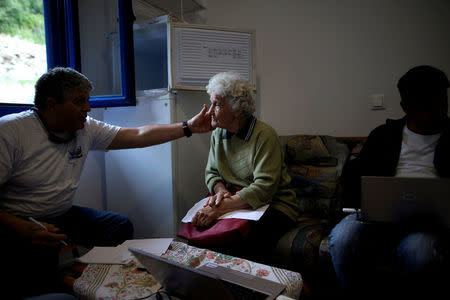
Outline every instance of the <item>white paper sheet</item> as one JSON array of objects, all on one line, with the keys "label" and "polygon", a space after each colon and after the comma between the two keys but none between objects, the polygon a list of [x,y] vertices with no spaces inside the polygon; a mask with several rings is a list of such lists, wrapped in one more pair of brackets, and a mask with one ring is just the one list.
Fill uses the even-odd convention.
[{"label": "white paper sheet", "polygon": [[[256,210],[244,209],[238,210],[224,214],[219,219],[235,218],[242,219],[252,220],[256,221],[259,220],[266,210],[268,208],[269,204],[261,207]],[[188,211],[186,215],[182,220],[183,223],[187,223],[191,222],[196,213],[201,209],[208,199],[209,198],[204,198],[198,202]]]},{"label": "white paper sheet", "polygon": [[153,238],[151,239],[140,239],[128,240],[123,243],[120,246],[125,248],[123,252],[123,260],[127,261],[133,258],[133,255],[129,252],[128,247],[136,248],[159,256],[163,254],[168,248],[173,239],[171,238]]},{"label": "white paper sheet", "polygon": [[142,239],[128,240],[121,244],[115,247],[95,247],[77,260],[83,263],[102,264],[125,264],[134,257],[132,255],[127,248],[131,247],[146,251],[156,255],[161,255],[166,251],[173,239],[171,238],[153,238],[151,239]]},{"label": "white paper sheet", "polygon": [[102,264],[125,264],[123,257],[122,249],[118,247],[94,247],[88,252],[84,255],[76,259],[78,261],[83,263]]}]

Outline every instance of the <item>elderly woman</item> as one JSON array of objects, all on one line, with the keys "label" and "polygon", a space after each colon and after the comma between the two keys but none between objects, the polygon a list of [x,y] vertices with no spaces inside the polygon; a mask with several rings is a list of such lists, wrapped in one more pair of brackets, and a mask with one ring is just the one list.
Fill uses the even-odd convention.
[{"label": "elderly woman", "polygon": [[288,188],[291,179],[287,173],[282,147],[277,134],[271,126],[256,119],[253,115],[255,108],[254,96],[247,80],[235,72],[223,72],[212,77],[207,86],[207,91],[210,96],[211,106],[209,110],[211,117],[211,125],[215,129],[211,136],[209,157],[205,173],[206,184],[209,190],[214,196],[210,197],[205,205],[194,217],[192,224],[196,226],[208,226],[225,213],[243,208],[256,209],[267,204],[271,204],[259,221],[252,223],[247,241],[252,247],[262,243],[266,249],[274,246],[282,235],[294,225],[298,215],[298,208],[294,191]]}]

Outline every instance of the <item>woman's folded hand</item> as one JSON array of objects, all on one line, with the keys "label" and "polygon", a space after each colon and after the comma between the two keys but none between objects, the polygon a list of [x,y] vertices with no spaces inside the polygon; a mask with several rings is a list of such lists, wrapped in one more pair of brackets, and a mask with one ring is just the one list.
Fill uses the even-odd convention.
[{"label": "woman's folded hand", "polygon": [[205,207],[210,206],[208,207],[212,207],[216,206],[219,207],[223,199],[227,197],[231,197],[231,193],[230,192],[226,190],[221,190],[223,191],[220,191],[214,195],[209,197],[207,201],[204,206]]}]

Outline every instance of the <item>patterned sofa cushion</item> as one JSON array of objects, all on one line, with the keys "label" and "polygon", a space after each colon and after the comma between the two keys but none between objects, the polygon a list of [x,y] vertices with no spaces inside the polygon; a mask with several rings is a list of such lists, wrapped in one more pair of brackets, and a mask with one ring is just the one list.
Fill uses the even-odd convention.
[{"label": "patterned sofa cushion", "polygon": [[306,217],[310,217],[330,219],[334,217],[341,207],[341,204],[338,181],[342,171],[343,166],[349,154],[349,150],[346,144],[335,137],[330,136],[306,135],[296,135],[294,136],[286,136],[281,139],[284,142],[286,150],[286,161],[289,173],[292,179],[291,184],[296,193],[300,208],[302,218]]},{"label": "patterned sofa cushion", "polygon": [[280,136],[280,140],[286,151],[286,161],[289,172],[292,178],[291,184],[296,193],[302,214],[299,219],[297,225],[284,235],[277,244],[274,255],[281,265],[297,270],[301,270],[302,274],[310,276],[318,276],[320,282],[326,284],[321,280],[328,278],[336,279],[328,248],[328,235],[331,229],[339,220],[342,216],[341,210],[342,206],[342,191],[339,184],[339,180],[346,159],[351,159],[350,150],[356,155],[360,147],[354,149],[364,138],[356,137],[338,138],[329,136],[293,135],[291,136]]}]

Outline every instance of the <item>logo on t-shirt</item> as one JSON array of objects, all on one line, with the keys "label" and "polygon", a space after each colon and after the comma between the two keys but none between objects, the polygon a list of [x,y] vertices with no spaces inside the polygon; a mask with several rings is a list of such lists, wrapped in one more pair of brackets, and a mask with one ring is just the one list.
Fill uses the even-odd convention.
[{"label": "logo on t-shirt", "polygon": [[69,150],[70,157],[68,158],[71,159],[81,158],[83,155],[82,151],[81,146],[79,146],[72,150]]}]

